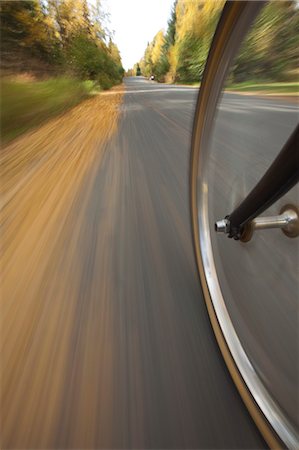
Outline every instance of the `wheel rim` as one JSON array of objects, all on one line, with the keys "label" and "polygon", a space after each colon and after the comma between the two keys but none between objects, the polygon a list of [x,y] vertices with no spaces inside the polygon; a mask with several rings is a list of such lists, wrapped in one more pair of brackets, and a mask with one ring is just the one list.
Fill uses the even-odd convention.
[{"label": "wheel rim", "polygon": [[253,366],[244,349],[236,332],[225,303],[218,278],[211,241],[209,217],[208,185],[203,158],[211,137],[215,112],[220,93],[231,62],[234,57],[252,22],[261,8],[261,2],[230,2],[225,7],[214,38],[203,79],[195,116],[192,145],[191,170],[191,204],[194,245],[201,282],[208,311],[217,340],[231,375],[249,411],[268,444],[273,448],[279,448],[283,442],[288,448],[298,448],[298,438],[296,431],[265,387]]}]

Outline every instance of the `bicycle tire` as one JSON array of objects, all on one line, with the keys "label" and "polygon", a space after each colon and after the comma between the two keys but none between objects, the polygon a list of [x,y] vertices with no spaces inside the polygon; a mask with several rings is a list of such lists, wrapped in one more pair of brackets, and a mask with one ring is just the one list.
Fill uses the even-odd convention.
[{"label": "bicycle tire", "polygon": [[206,216],[203,212],[206,207],[203,189],[200,185],[201,155],[203,151],[208,145],[211,135],[216,108],[229,67],[249,29],[253,21],[258,14],[264,2],[236,1],[229,1],[225,5],[214,36],[204,72],[194,118],[191,154],[190,181],[191,215],[195,253],[200,280],[210,320],[219,346],[231,376],[245,404],[253,419],[270,448],[281,448],[286,446],[291,449],[299,448],[299,443],[296,431],[271,396],[256,373],[239,340],[225,305],[218,282],[212,256],[207,254],[207,242],[210,234],[205,230],[208,226],[204,223]]}]

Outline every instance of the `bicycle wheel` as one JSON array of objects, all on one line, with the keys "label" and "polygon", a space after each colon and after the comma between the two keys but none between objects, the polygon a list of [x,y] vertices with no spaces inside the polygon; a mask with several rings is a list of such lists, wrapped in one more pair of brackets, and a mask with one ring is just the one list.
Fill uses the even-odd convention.
[{"label": "bicycle wheel", "polygon": [[[213,40],[202,81],[194,121],[192,143],[190,184],[193,237],[198,269],[205,300],[212,325],[220,348],[231,375],[249,411],[268,444],[272,448],[286,447],[295,449],[299,447],[299,441],[296,420],[296,404],[289,406],[289,398],[296,398],[296,364],[294,364],[294,389],[289,389],[287,401],[284,400],[285,393],[281,392],[283,374],[284,355],[280,351],[278,364],[264,348],[256,350],[263,334],[249,329],[258,314],[248,303],[242,306],[247,309],[243,315],[234,309],[242,297],[242,289],[234,289],[231,285],[237,280],[240,265],[241,284],[246,285],[246,277],[255,282],[257,273],[254,252],[259,252],[255,258],[261,258],[262,250],[257,250],[258,244],[245,249],[246,245],[226,239],[222,236],[220,245],[214,234],[214,222],[222,216],[215,216],[215,195],[222,196],[221,200],[224,212],[230,213],[247,192],[248,186],[242,186],[242,177],[230,178],[231,185],[229,189],[222,188],[226,176],[222,172],[221,162],[229,167],[229,172],[236,159],[235,153],[231,159],[225,161],[221,153],[211,152],[211,143],[215,136],[215,117],[220,114],[217,107],[225,80],[236,55],[254,20],[264,5],[264,2],[227,2],[223,11]],[[258,299],[262,297],[262,290],[271,283],[272,278],[263,275],[256,288]],[[287,338],[292,341],[294,355],[296,360],[296,331]],[[268,376],[269,368],[274,369],[275,379],[272,383]],[[293,285],[298,288],[296,273],[292,278]],[[259,163],[257,180],[264,170]],[[253,315],[252,321],[243,318],[245,314]],[[220,186],[215,190],[212,185],[216,180]],[[233,244],[234,248],[230,254],[227,248]],[[287,136],[281,136],[281,141],[286,140]],[[231,197],[226,202],[225,194]],[[293,251],[293,260],[296,259],[296,253]],[[266,363],[261,362],[262,358],[267,359]],[[264,327],[261,319],[259,327]],[[246,164],[241,170],[246,171]],[[290,130],[286,128],[286,135]],[[241,110],[236,113],[242,114]]]}]

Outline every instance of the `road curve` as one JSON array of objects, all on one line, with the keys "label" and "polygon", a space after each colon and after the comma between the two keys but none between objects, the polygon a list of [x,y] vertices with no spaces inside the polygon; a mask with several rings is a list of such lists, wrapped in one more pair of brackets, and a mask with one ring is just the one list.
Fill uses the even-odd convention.
[{"label": "road curve", "polygon": [[[197,91],[192,89],[161,86],[139,78],[125,79],[126,92],[121,107],[117,131],[103,143],[93,143],[97,152],[91,164],[85,166],[75,198],[57,211],[56,203],[49,205],[47,215],[41,222],[39,234],[30,235],[26,260],[20,261],[20,253],[11,234],[9,243],[14,249],[5,269],[11,281],[3,296],[6,315],[1,327],[5,357],[2,369],[2,447],[7,449],[140,448],[262,449],[266,446],[245,408],[224,364],[212,331],[200,288],[193,251],[190,223],[188,180],[191,129]],[[20,216],[11,211],[7,223],[17,231],[30,214],[33,224],[40,220],[42,185],[32,198],[30,209]],[[66,175],[63,168],[56,172],[58,195],[63,196],[70,178],[78,177],[81,162],[78,158],[73,174],[69,174],[64,185],[60,182]],[[73,161],[66,159],[65,171]],[[40,239],[45,239],[46,245],[39,246]]]}]

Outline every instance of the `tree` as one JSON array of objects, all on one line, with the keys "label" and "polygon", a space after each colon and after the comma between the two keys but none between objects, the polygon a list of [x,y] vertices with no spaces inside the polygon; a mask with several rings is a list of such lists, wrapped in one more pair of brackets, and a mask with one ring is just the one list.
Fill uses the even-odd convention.
[{"label": "tree", "polygon": [[160,30],[156,35],[153,40],[151,47],[152,51],[151,50],[152,72],[159,81],[164,81],[164,76],[167,72],[169,68],[169,65],[167,56],[167,52],[165,44],[165,38],[163,30]]},{"label": "tree", "polygon": [[141,76],[141,70],[139,65],[137,62],[136,75],[137,76]]},{"label": "tree", "polygon": [[[120,54],[117,46],[113,42],[111,36],[107,44],[107,36],[104,32],[101,22],[101,6],[98,0],[94,8],[90,9],[87,0],[26,0],[22,1],[1,1],[0,10],[2,26],[1,53],[2,62],[10,57],[17,59],[22,57],[25,61],[35,58],[39,61],[49,63],[53,70],[86,79],[91,79],[99,82],[103,88],[109,87],[113,84],[121,81],[124,72],[122,67]],[[18,58],[14,56],[18,53]]]},{"label": "tree", "polygon": [[15,2],[4,1],[0,3],[1,27],[1,55],[5,54],[9,52],[14,52],[32,54],[46,60],[50,60],[51,53],[55,53],[58,42],[55,30],[54,24],[47,15],[42,5],[36,0],[28,1],[13,1]]},{"label": "tree", "polygon": [[176,38],[174,46],[174,52],[176,57],[175,78],[182,81],[200,81],[202,76],[212,38],[221,12],[225,1],[204,0],[204,2],[200,0],[194,0],[190,3],[183,0],[178,0],[176,7]]},{"label": "tree", "polygon": [[[147,46],[140,62],[141,71],[147,76],[154,73],[157,79],[173,81],[200,81],[202,76],[211,42],[224,4],[224,0],[175,0],[173,6],[165,35],[160,30],[151,42]],[[283,1],[271,1],[267,2],[253,25],[252,30],[243,44],[235,61],[229,81],[262,80],[285,80],[295,78],[298,74],[299,20],[298,1],[287,0]]]},{"label": "tree", "polygon": [[171,16],[168,22],[168,25],[165,37],[165,42],[164,46],[166,51],[172,46],[175,44],[176,34],[176,12],[177,0],[175,0],[171,12]]},{"label": "tree", "polygon": [[288,78],[288,73],[298,67],[299,25],[299,10],[295,3],[291,1],[277,2],[273,1],[266,5],[262,10],[255,22],[251,31],[242,46],[238,54],[232,73],[232,81],[237,82],[252,80],[280,81]]}]

